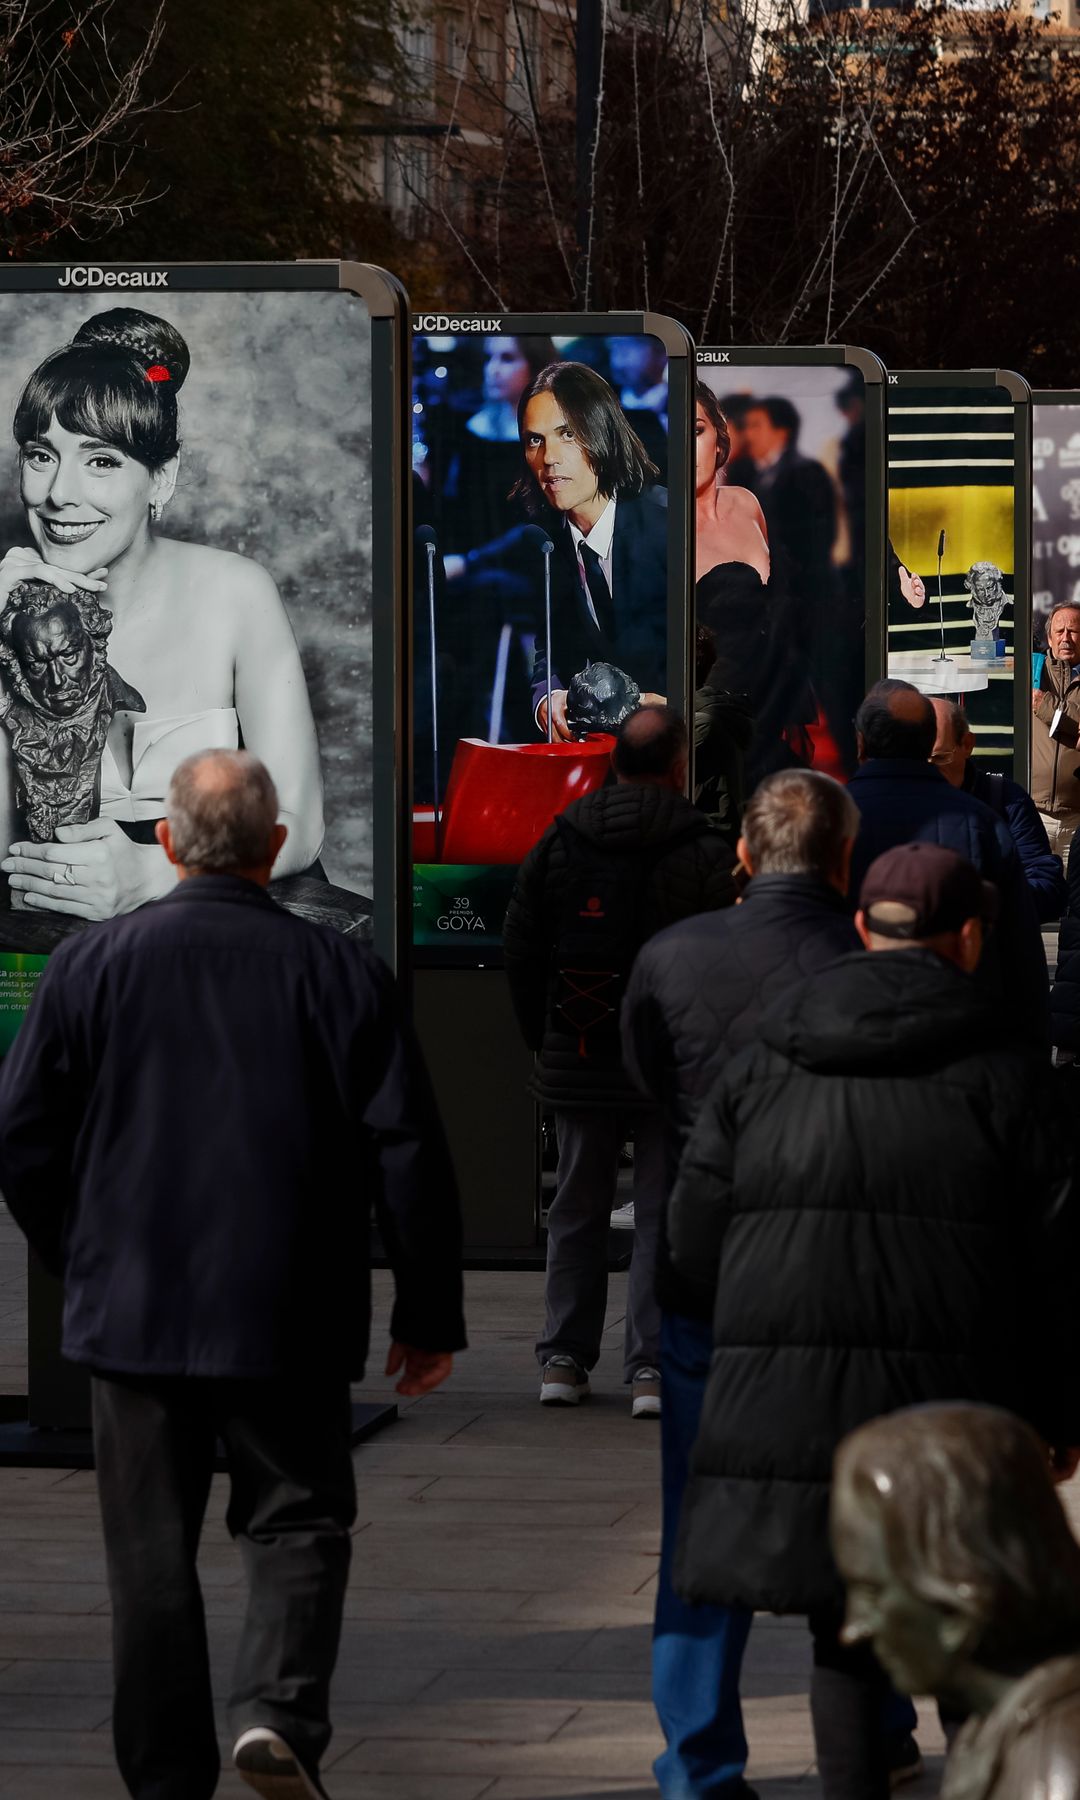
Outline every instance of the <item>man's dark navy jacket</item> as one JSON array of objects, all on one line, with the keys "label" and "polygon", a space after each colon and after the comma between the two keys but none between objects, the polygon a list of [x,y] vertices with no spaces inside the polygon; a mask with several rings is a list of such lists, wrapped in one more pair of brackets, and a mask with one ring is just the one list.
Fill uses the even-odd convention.
[{"label": "man's dark navy jacket", "polygon": [[960,854],[998,888],[1000,911],[979,971],[988,995],[999,994],[1017,1035],[1042,1049],[1049,1046],[1049,983],[1035,909],[1007,824],[978,799],[952,787],[931,763],[905,758],[872,758],[860,765],[851,778],[847,789],[861,816],[852,862],[850,892],[857,899],[867,868],[882,852],[910,841],[934,842]]},{"label": "man's dark navy jacket", "polygon": [[0,1074],[0,1190],[34,1247],[65,1279],[63,1352],[101,1371],[252,1379],[314,1372],[359,1377],[367,1354],[370,1319],[369,1237],[373,1207],[398,1284],[390,1335],[421,1349],[450,1352],[463,1347],[460,1214],[448,1153],[419,1051],[400,1017],[390,972],[369,949],[282,911],[256,884],[229,876],[199,876],[180,883],[170,897],[69,939],[51,956],[24,1024]]}]

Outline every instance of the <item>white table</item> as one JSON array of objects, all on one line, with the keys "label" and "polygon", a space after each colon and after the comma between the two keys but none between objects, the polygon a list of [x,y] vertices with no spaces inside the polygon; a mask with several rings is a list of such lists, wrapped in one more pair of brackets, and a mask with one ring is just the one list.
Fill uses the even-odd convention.
[{"label": "white table", "polygon": [[943,669],[939,652],[890,653],[888,660],[889,677],[908,681],[921,692],[928,695],[960,695],[987,690],[992,675],[1013,675],[1013,658],[996,658],[993,662],[973,663],[968,653],[950,656]]}]

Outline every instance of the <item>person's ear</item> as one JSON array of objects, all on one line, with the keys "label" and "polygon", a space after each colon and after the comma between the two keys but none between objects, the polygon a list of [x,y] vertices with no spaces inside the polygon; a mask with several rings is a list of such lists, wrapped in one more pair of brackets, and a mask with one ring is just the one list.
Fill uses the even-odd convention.
[{"label": "person's ear", "polygon": [[860,732],[856,732],[857,756],[858,763],[864,763],[867,759],[864,735]]},{"label": "person's ear", "polygon": [[268,866],[272,868],[278,857],[286,841],[288,834],[288,827],[283,823],[279,822],[274,827],[271,836],[271,851]]},{"label": "person's ear", "polygon": [[983,930],[982,921],[978,918],[972,918],[964,922],[958,935],[959,945],[959,962],[965,973],[973,974],[978,966],[983,948]]},{"label": "person's ear", "polygon": [[671,787],[677,792],[681,793],[685,791],[688,769],[688,758],[682,757],[672,765],[670,776]]},{"label": "person's ear", "polygon": [[151,481],[151,500],[158,508],[162,508],[170,502],[174,495],[178,477],[180,456],[179,452],[152,474]]},{"label": "person's ear", "polygon": [[170,863],[179,867],[179,860],[174,847],[170,827],[167,818],[161,818],[155,824],[155,838],[164,851]]},{"label": "person's ear", "polygon": [[753,876],[754,870],[752,861],[747,842],[744,836],[740,836],[737,842],[736,851],[737,860],[747,872],[748,875]]},{"label": "person's ear", "polygon": [[855,927],[865,949],[870,950],[871,946],[871,933],[867,924],[865,912],[860,908],[855,915]]}]

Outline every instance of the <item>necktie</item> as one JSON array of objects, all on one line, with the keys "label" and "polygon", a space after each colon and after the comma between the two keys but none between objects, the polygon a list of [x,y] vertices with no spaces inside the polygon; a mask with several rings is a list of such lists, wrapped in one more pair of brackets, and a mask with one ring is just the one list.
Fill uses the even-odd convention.
[{"label": "necktie", "polygon": [[603,570],[600,557],[596,550],[583,541],[580,548],[589,594],[592,601],[601,635],[612,645],[614,638],[614,613],[611,592]]}]

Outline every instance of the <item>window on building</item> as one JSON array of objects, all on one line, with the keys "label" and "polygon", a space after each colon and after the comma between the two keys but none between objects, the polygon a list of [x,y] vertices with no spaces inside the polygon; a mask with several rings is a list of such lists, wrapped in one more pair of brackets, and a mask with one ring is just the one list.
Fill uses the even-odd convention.
[{"label": "window on building", "polygon": [[521,113],[529,113],[528,75],[532,80],[534,93],[541,92],[539,57],[539,35],[540,17],[538,8],[518,1],[509,8],[507,15],[507,90],[506,103],[509,110]]},{"label": "window on building", "polygon": [[575,78],[574,47],[564,26],[558,26],[549,36],[545,53],[545,72],[548,97],[558,104],[573,96],[576,87]]},{"label": "window on building", "polygon": [[501,60],[499,36],[492,18],[486,15],[478,15],[475,22],[470,50],[470,58],[476,78],[485,88],[501,99]]},{"label": "window on building", "polygon": [[435,69],[435,33],[432,19],[415,13],[405,21],[401,28],[401,42],[412,106],[424,109],[430,106],[433,96]]},{"label": "window on building", "polygon": [[430,204],[432,185],[432,149],[429,140],[404,137],[387,139],[385,159],[385,202],[404,229],[416,229],[424,218]]},{"label": "window on building", "polygon": [[443,13],[443,62],[448,72],[456,77],[462,74],[465,68],[466,54],[466,45],[469,21],[467,15],[455,10]]}]

